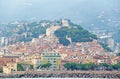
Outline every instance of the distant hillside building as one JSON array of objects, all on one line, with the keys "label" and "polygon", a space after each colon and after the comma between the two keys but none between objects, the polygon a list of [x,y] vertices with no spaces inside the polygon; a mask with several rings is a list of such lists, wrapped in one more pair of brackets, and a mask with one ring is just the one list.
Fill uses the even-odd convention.
[{"label": "distant hillside building", "polygon": [[120,56],[120,44],[118,42],[116,46],[114,53],[115,52],[117,56]]},{"label": "distant hillside building", "polygon": [[4,46],[5,44],[5,37],[1,37],[1,46]]},{"label": "distant hillside building", "polygon": [[7,46],[9,43],[9,39],[5,37],[1,37],[0,45],[3,46]]},{"label": "distant hillside building", "polygon": [[60,28],[60,26],[56,26],[52,25],[52,26],[49,27],[51,28],[47,28],[46,31],[46,36],[50,36],[55,34],[53,33]]},{"label": "distant hillside building", "polygon": [[108,41],[108,47],[110,47],[113,51],[114,47],[114,43],[115,44],[113,39],[111,38],[109,38]]},{"label": "distant hillside building", "polygon": [[70,20],[64,19],[62,19],[62,26],[67,27],[71,26],[69,24]]}]

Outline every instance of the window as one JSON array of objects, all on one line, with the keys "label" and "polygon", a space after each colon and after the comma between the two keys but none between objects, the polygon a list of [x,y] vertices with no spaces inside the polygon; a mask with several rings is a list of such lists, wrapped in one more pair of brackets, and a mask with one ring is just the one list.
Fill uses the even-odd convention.
[{"label": "window", "polygon": [[53,62],[56,63],[56,61]]},{"label": "window", "polygon": [[53,54],[56,55],[56,53]]}]

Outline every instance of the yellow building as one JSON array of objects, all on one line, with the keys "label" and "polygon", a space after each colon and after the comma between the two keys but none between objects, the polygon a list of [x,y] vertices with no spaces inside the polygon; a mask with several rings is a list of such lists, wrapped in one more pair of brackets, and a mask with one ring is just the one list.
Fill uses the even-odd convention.
[{"label": "yellow building", "polygon": [[39,54],[33,54],[35,55],[31,55],[27,56],[25,62],[26,60],[26,64],[30,64],[34,66],[34,68],[35,70],[41,61],[41,55]]},{"label": "yellow building", "polygon": [[8,62],[6,66],[3,66],[3,73],[9,74],[15,71],[17,71],[17,63],[13,62],[10,62],[9,64]]},{"label": "yellow building", "polygon": [[67,54],[66,53],[62,53],[61,55],[61,59],[64,60],[65,58],[66,56],[67,58]]},{"label": "yellow building", "polygon": [[31,62],[32,58],[32,56],[30,55],[28,56],[26,56],[25,61],[26,64],[32,64],[32,60]]},{"label": "yellow building", "polygon": [[34,59],[40,59],[41,57],[41,55],[37,53],[35,54],[31,54],[27,56],[26,55],[25,62],[27,64],[33,64],[34,63]]},{"label": "yellow building", "polygon": [[40,65],[41,61],[41,58],[34,58],[33,60],[32,58],[32,63],[34,67],[34,69],[38,69],[36,68]]},{"label": "yellow building", "polygon": [[85,63],[90,64],[88,63],[93,63],[93,61],[92,57],[88,56],[87,56],[84,62]]},{"label": "yellow building", "polygon": [[45,52],[47,53],[43,53],[41,57],[42,64],[51,63],[52,64],[48,70],[60,70],[61,68],[61,57],[59,53],[53,52]]},{"label": "yellow building", "polygon": [[35,67],[33,68],[36,69],[40,66],[47,63],[51,63],[53,65],[49,66],[51,67],[47,69],[50,70],[60,70],[61,68],[61,57],[59,53],[53,52],[46,52],[48,51],[44,52],[44,53],[40,55],[41,54],[36,54],[27,56],[25,62],[26,60],[26,64],[31,64]]}]

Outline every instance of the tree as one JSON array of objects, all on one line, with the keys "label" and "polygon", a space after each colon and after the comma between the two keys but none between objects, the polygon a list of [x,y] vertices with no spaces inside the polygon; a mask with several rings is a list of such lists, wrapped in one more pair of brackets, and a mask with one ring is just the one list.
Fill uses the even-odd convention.
[{"label": "tree", "polygon": [[107,67],[110,66],[106,63],[100,63],[99,65],[103,67]]},{"label": "tree", "polygon": [[108,70],[113,70],[113,65],[110,64],[107,69]]},{"label": "tree", "polygon": [[34,69],[33,65],[30,64],[30,68],[33,69]]},{"label": "tree", "polygon": [[120,63],[118,61],[118,63],[113,65],[113,69],[118,70],[120,69]]},{"label": "tree", "polygon": [[100,44],[106,51],[111,52],[113,51],[107,46],[109,45],[102,43],[101,43]]},{"label": "tree", "polygon": [[70,67],[70,63],[66,63],[65,65],[64,63],[64,67],[68,69],[66,70],[68,70],[72,69]]},{"label": "tree", "polygon": [[94,70],[96,66],[94,63],[85,64],[79,63],[75,63],[69,62],[65,64],[64,63],[64,67],[68,70]]},{"label": "tree", "polygon": [[[72,40],[72,42],[90,42],[94,39],[97,39],[97,36],[91,33],[86,30],[84,30],[81,26],[77,25],[70,28],[66,27],[59,28],[61,29],[56,30],[54,34],[59,38],[59,42],[64,45],[68,45],[71,44],[66,40],[66,36],[69,36]],[[67,41],[67,44],[66,43]]]},{"label": "tree", "polygon": [[73,70],[78,69],[76,67],[76,63],[69,63],[71,62],[64,64],[64,67],[68,69],[66,70]]},{"label": "tree", "polygon": [[17,64],[17,71],[24,71],[24,69],[22,65],[21,64]]},{"label": "tree", "polygon": [[46,64],[42,64],[41,67],[42,68],[48,68],[53,64],[49,63],[44,63]]},{"label": "tree", "polygon": [[86,68],[85,64],[81,64],[80,67],[81,65],[81,70],[86,70]]},{"label": "tree", "polygon": [[85,64],[86,69],[88,70],[91,69],[89,70],[94,70],[96,66],[94,63],[88,63],[90,64]]},{"label": "tree", "polygon": [[64,46],[68,46],[70,43],[70,41],[65,38],[59,38],[59,43],[63,44]]}]

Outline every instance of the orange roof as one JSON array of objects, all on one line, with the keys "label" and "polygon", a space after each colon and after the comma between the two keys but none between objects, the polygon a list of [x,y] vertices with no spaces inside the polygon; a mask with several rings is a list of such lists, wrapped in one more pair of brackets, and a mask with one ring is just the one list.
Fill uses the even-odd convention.
[{"label": "orange roof", "polygon": [[113,59],[117,60],[120,60],[120,57],[116,57]]},{"label": "orange roof", "polygon": [[69,60],[69,62],[80,62],[80,60],[76,59],[71,59],[73,60]]}]

